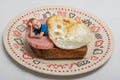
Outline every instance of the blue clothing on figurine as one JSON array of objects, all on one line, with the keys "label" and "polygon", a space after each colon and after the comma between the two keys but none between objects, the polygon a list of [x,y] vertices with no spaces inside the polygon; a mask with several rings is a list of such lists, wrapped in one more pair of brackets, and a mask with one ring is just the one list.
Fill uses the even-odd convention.
[{"label": "blue clothing on figurine", "polygon": [[41,24],[41,25],[40,29],[37,29],[33,31],[35,34],[36,35],[40,33],[40,32],[44,32],[44,36],[48,36],[48,32],[47,25],[45,24]]}]

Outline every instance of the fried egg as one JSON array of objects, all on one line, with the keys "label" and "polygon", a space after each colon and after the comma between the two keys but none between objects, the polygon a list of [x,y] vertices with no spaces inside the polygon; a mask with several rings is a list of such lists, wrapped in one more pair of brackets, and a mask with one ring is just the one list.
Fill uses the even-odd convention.
[{"label": "fried egg", "polygon": [[83,22],[74,20],[74,19],[69,18],[60,16],[53,15],[55,16],[50,16],[52,17],[48,18],[47,22],[49,37],[57,47],[62,49],[66,49],[70,50],[71,49],[75,49],[80,48],[86,45],[91,41],[92,33],[89,27],[86,26]]}]

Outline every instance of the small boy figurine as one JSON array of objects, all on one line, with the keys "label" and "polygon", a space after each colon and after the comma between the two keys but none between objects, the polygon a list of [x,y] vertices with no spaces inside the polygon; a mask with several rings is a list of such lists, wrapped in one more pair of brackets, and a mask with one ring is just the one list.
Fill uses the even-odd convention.
[{"label": "small boy figurine", "polygon": [[48,32],[46,24],[41,24],[37,19],[33,18],[32,18],[30,19],[29,19],[28,23],[28,27],[30,27],[30,34],[29,32],[30,37],[35,38],[41,38],[43,36],[48,36]]}]

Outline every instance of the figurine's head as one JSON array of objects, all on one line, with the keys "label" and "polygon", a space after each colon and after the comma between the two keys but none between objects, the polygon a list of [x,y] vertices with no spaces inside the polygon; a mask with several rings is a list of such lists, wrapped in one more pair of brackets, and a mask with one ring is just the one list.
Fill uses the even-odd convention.
[{"label": "figurine's head", "polygon": [[29,19],[28,23],[28,27],[33,27],[35,29],[39,29],[40,27],[40,22],[38,22],[38,20],[34,18],[30,18],[32,19]]}]

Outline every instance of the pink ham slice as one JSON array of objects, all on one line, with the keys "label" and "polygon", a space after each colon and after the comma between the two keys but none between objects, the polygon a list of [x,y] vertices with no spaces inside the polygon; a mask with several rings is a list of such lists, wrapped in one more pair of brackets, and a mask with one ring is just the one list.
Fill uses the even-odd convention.
[{"label": "pink ham slice", "polygon": [[37,38],[33,38],[29,37],[29,29],[31,29],[27,27],[26,30],[26,37],[28,44],[37,49],[50,49],[54,48],[54,44],[53,43],[49,38],[48,36],[43,36],[43,37],[39,39]]}]

